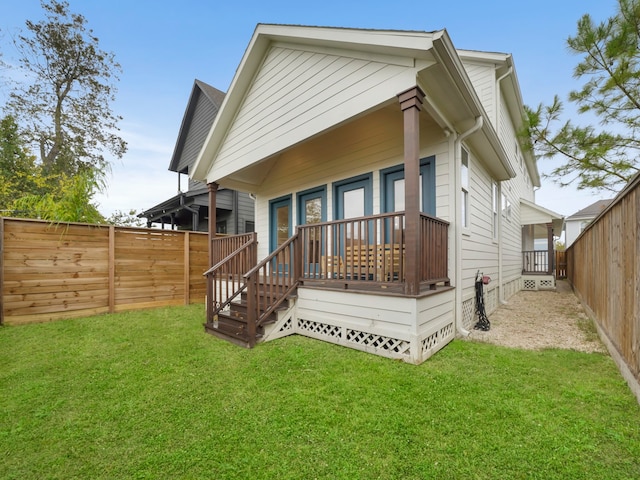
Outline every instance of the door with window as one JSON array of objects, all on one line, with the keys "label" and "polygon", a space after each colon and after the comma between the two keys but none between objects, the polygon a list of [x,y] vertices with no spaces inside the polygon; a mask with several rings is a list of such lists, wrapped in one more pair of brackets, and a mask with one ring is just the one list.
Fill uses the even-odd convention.
[{"label": "door with window", "polygon": [[[335,215],[335,219],[348,219],[371,215],[373,211],[372,188],[372,182],[371,175],[369,174],[334,183],[334,193]],[[366,236],[366,222],[345,225],[347,230],[339,233],[344,236],[349,244],[355,244],[362,243]]]},{"label": "door with window", "polygon": [[[315,224],[326,221],[326,189],[323,187],[305,191],[297,194],[297,199],[298,225],[304,225]],[[315,228],[307,230],[308,234],[305,239],[306,243],[303,253],[303,261],[305,272],[305,276],[318,276],[320,272],[320,260],[323,253],[325,242],[321,228]]]},{"label": "door with window", "polygon": [[[270,252],[272,252],[284,243],[292,234],[291,203],[291,195],[270,201],[269,213],[270,217],[269,221],[270,227]],[[285,264],[274,265],[278,272],[287,271],[290,258],[286,257]]]},{"label": "door with window", "polygon": [[[385,212],[400,212],[405,210],[405,191],[404,168],[403,164],[381,171],[382,199],[382,210]],[[435,216],[435,156],[430,156],[420,160],[420,178],[419,182],[420,198],[420,211]],[[400,238],[404,225],[400,225],[400,219],[394,219],[393,232],[386,230],[385,237],[385,241],[389,242],[392,238],[396,239]]]}]

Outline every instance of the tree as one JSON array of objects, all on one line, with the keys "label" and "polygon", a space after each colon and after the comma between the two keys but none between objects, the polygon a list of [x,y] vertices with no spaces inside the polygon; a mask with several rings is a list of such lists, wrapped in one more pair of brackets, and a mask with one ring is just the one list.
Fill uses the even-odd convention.
[{"label": "tree", "polygon": [[117,124],[122,119],[111,111],[110,104],[115,98],[115,82],[121,66],[115,61],[113,54],[102,51],[98,45],[98,39],[87,26],[87,21],[82,15],[71,13],[67,1],[42,0],[41,4],[46,14],[46,19],[38,22],[26,21],[27,33],[16,36],[14,43],[18,51],[20,68],[26,72],[29,82],[18,84],[10,94],[5,108],[21,126],[21,134],[39,155],[39,159],[45,174],[58,173],[69,176],[88,169],[97,170],[91,175],[104,174],[109,165],[103,154],[107,152],[120,159],[126,151],[126,142],[116,134],[119,130]]},{"label": "tree", "polygon": [[54,222],[69,222],[104,223],[103,217],[91,200],[94,195],[101,187],[101,180],[93,175],[94,170],[89,169],[71,176],[61,175],[58,181],[59,188],[55,191],[40,195],[35,194],[25,195],[15,200],[10,207],[15,217],[37,218]]},{"label": "tree", "polygon": [[530,139],[532,148],[539,157],[564,157],[565,162],[552,170],[549,176],[562,186],[575,182],[578,189],[609,190],[615,192],[640,170],[637,158],[640,150],[640,59],[638,53],[640,46],[640,0],[619,0],[617,15],[597,25],[587,13],[578,21],[576,36],[568,38],[567,43],[570,51],[577,55],[582,55],[582,59],[574,69],[574,78],[586,81],[580,89],[570,92],[568,100],[576,105],[579,114],[589,114],[599,119],[599,126],[578,126],[570,120],[558,127],[565,108],[557,95],[550,106],[539,105],[536,109],[527,108],[528,123],[525,138]]},{"label": "tree", "polygon": [[130,209],[127,213],[120,210],[116,210],[111,216],[106,219],[106,223],[121,226],[140,227],[144,227],[146,223],[142,218],[138,217],[138,212],[134,209]]},{"label": "tree", "polygon": [[26,192],[38,192],[40,186],[37,180],[37,168],[35,164],[35,157],[29,153],[18,132],[18,126],[13,117],[7,116],[0,120],[0,210],[7,212],[11,203]]}]

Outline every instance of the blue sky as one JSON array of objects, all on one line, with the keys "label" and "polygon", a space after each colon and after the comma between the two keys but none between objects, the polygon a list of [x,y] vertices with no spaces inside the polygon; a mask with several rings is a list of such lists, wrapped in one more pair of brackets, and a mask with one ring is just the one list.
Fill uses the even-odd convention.
[{"label": "blue sky", "polygon": [[[540,0],[533,2],[459,0],[455,2],[387,0],[302,2],[273,0],[236,2],[216,0],[69,0],[71,11],[85,15],[104,50],[113,52],[123,69],[113,110],[125,118],[120,125],[122,137],[128,142],[129,150],[122,160],[115,160],[107,191],[96,198],[100,211],[108,217],[115,210],[146,209],[176,194],[178,187],[177,175],[167,169],[194,79],[198,79],[226,92],[257,23],[272,23],[431,31],[446,28],[456,48],[509,53],[513,54],[524,102],[532,107],[541,102],[550,103],[555,93],[566,99],[567,92],[580,86],[572,77],[572,69],[580,59],[568,54],[565,39],[575,33],[577,20],[587,12],[598,22],[614,15],[617,0]],[[11,35],[24,28],[25,19],[36,21],[44,17],[39,0],[0,0],[0,45],[6,61],[16,54],[10,47]],[[538,204],[567,216],[597,200],[612,195],[578,192],[571,188],[561,189],[543,178],[543,186],[535,196]],[[553,160],[542,160],[538,166],[542,173],[551,169]],[[3,102],[7,84],[0,81],[0,106]]]}]

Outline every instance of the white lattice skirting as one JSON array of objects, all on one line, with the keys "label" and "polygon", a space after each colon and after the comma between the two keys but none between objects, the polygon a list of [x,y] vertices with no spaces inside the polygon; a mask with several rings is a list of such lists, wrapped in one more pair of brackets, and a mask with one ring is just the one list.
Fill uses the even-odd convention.
[{"label": "white lattice skirting", "polygon": [[556,288],[555,279],[552,275],[545,275],[541,276],[522,276],[522,290],[552,290]]},{"label": "white lattice skirting", "polygon": [[453,322],[447,323],[426,334],[411,339],[371,332],[323,322],[303,319],[289,319],[276,325],[276,329],[269,334],[269,340],[289,335],[294,333],[385,357],[402,360],[409,363],[421,363],[454,339],[455,331]]}]

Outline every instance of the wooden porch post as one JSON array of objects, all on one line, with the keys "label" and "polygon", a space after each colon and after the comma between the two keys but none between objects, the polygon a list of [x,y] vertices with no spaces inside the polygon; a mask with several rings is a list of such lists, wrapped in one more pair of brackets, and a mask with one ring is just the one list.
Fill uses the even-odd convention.
[{"label": "wooden porch post", "polygon": [[420,243],[419,231],[420,224],[419,155],[420,144],[419,139],[420,130],[419,123],[419,115],[424,97],[424,92],[416,86],[398,95],[404,121],[404,167],[405,189],[405,261],[407,267],[405,271],[405,294],[410,295],[418,294],[420,290]]},{"label": "wooden porch post", "polygon": [[553,223],[547,223],[548,241],[548,274],[551,275],[553,274],[555,266],[554,263],[555,257],[554,253],[553,234]]},{"label": "wooden porch post", "polygon": [[[212,241],[216,235],[216,194],[219,185],[214,182],[207,184],[208,188],[209,204],[208,208],[209,212],[208,217],[208,264],[209,268],[213,266],[215,260]],[[207,279],[206,294],[207,295],[206,308],[207,323],[213,323],[213,282]]]}]

